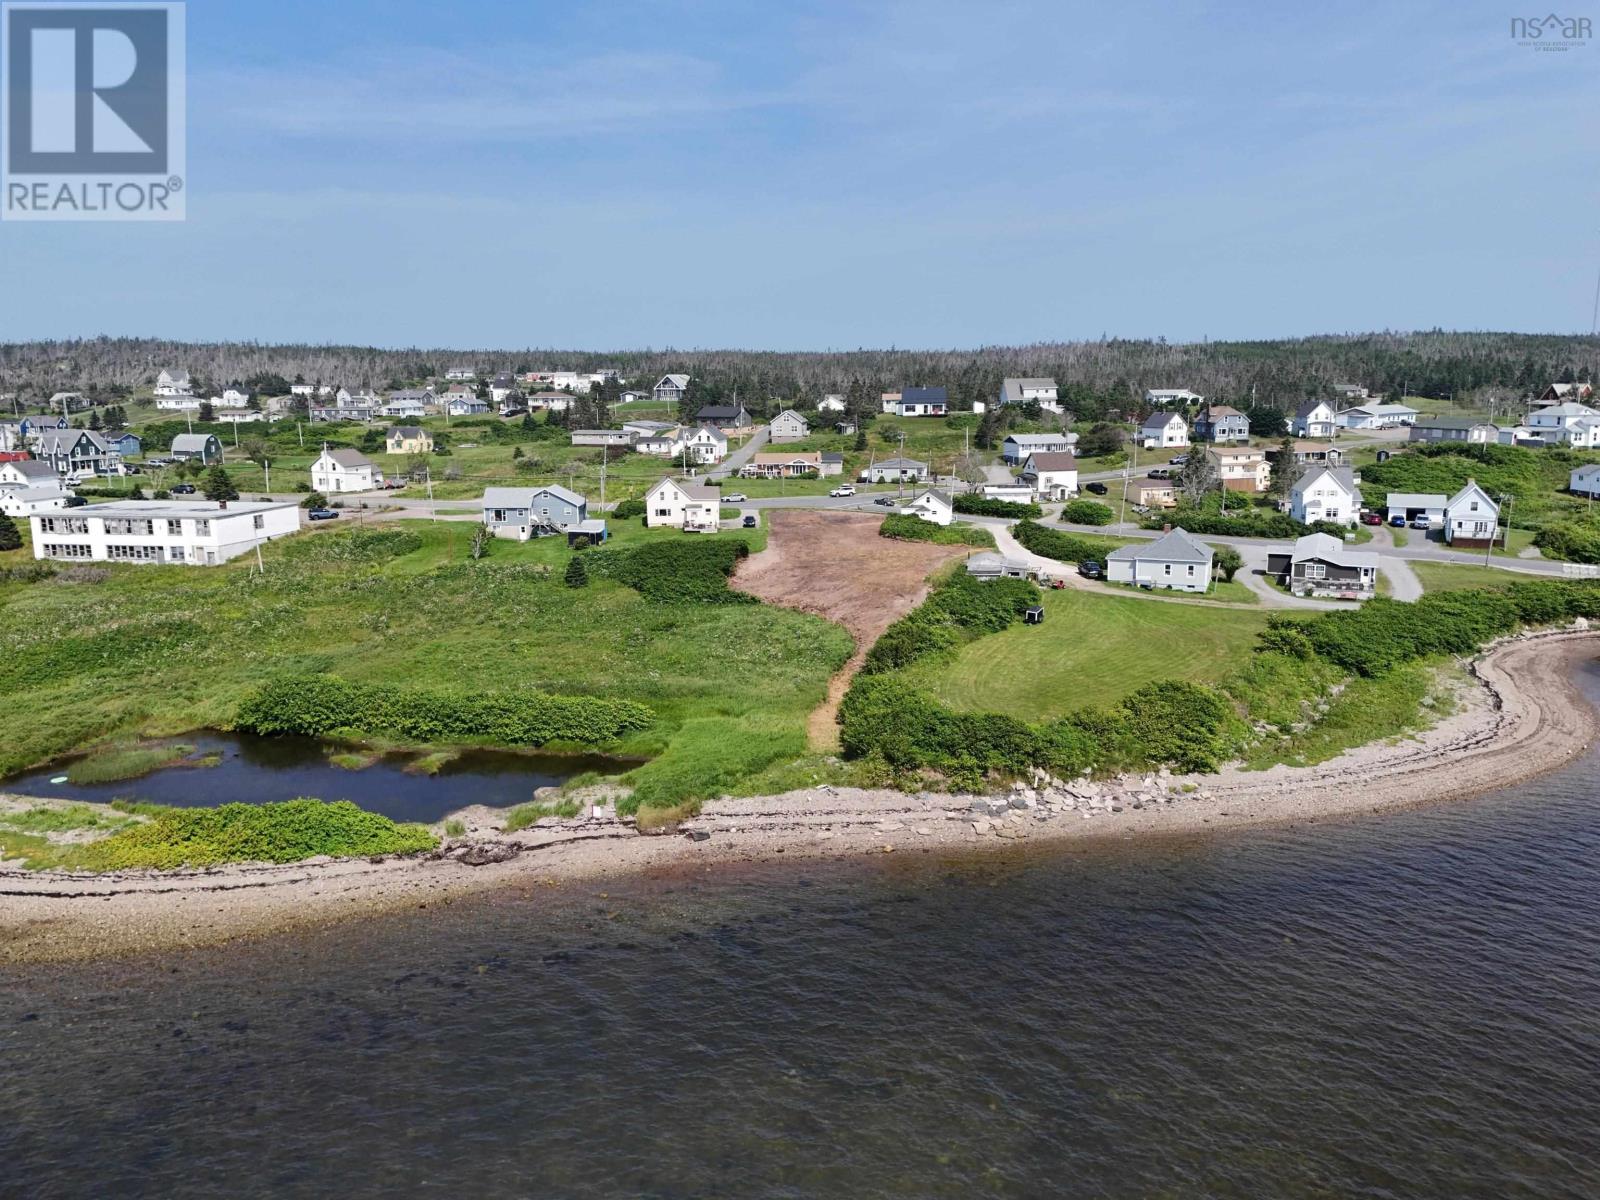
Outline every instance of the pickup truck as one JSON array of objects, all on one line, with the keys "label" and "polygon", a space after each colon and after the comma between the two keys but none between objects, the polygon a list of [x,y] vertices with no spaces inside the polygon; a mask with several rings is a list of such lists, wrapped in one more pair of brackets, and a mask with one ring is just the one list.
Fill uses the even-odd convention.
[{"label": "pickup truck", "polygon": [[831,490],[829,494],[830,497],[851,497],[856,494],[856,490],[853,485],[847,484],[843,484]]}]

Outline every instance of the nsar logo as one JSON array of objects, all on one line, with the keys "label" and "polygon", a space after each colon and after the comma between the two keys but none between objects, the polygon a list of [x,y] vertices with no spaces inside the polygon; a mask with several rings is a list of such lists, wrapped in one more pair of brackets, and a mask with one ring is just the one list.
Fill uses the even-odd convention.
[{"label": "nsar logo", "polygon": [[180,3],[91,4],[13,2],[0,5],[0,220],[183,220],[186,212],[185,171],[184,5]]}]

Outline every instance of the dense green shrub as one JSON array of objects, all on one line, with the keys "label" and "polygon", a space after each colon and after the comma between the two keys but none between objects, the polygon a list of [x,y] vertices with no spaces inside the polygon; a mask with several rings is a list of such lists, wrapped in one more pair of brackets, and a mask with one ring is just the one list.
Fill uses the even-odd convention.
[{"label": "dense green shrub", "polygon": [[582,555],[575,555],[569,560],[563,580],[568,588],[580,588],[588,586],[588,576]]},{"label": "dense green shrub", "polygon": [[1533,545],[1539,548],[1546,557],[1565,561],[1583,563],[1600,563],[1600,527],[1574,522],[1561,522],[1541,528],[1533,537]]},{"label": "dense green shrub", "polygon": [[1275,538],[1280,539],[1297,538],[1311,532],[1323,532],[1342,538],[1349,530],[1332,522],[1318,522],[1308,525],[1280,512],[1261,508],[1249,508],[1222,513],[1201,509],[1181,508],[1147,518],[1143,523],[1145,529],[1158,529],[1166,525],[1180,526],[1189,533],[1203,535]]},{"label": "dense green shrub", "polygon": [[233,722],[238,729],[261,734],[323,735],[341,730],[390,733],[418,741],[445,742],[484,740],[504,745],[541,745],[552,741],[603,744],[652,723],[653,712],[632,701],[552,695],[535,692],[426,691],[351,682],[329,675],[281,677],[266,684],[242,704]]},{"label": "dense green shrub", "polygon": [[1009,501],[970,493],[963,493],[952,496],[953,509],[958,513],[1012,519],[1036,519],[1042,516],[1042,509],[1038,504]]},{"label": "dense green shrub", "polygon": [[654,542],[627,549],[599,551],[589,555],[589,569],[635,589],[647,598],[662,603],[756,603],[756,597],[730,589],[727,584],[739,561],[750,553],[744,540],[727,538],[689,538]]},{"label": "dense green shrub", "polygon": [[1066,563],[1074,563],[1089,560],[1100,560],[1105,555],[1102,547],[1070,533],[1038,524],[1031,521],[1022,521],[1013,528],[1013,534],[1018,542],[1034,553]]},{"label": "dense green shrub", "polygon": [[306,798],[262,804],[229,803],[216,808],[167,808],[155,810],[152,818],[83,848],[86,865],[96,870],[159,869],[251,861],[286,863],[323,855],[342,857],[413,853],[434,848],[438,840],[422,825],[398,823],[345,801],[332,802]]},{"label": "dense green shrub", "polygon": [[613,509],[612,516],[618,520],[626,520],[645,516],[647,509],[645,501],[641,498],[621,500]]},{"label": "dense green shrub", "polygon": [[1099,526],[1111,523],[1114,518],[1114,513],[1110,507],[1102,503],[1086,499],[1078,499],[1070,502],[1064,506],[1061,515],[1061,520],[1066,523]]},{"label": "dense green shrub", "polygon": [[15,550],[20,548],[22,544],[21,534],[13,518],[6,514],[0,512],[0,551]]},{"label": "dense green shrub", "polygon": [[940,526],[913,515],[893,514],[885,518],[879,529],[880,536],[896,539],[992,548],[995,544],[993,535],[987,530],[968,525]]},{"label": "dense green shrub", "polygon": [[867,653],[861,673],[874,674],[895,670],[920,658],[949,652],[972,636],[1002,631],[1016,621],[1029,606],[1038,602],[1038,590],[1029,581],[1005,578],[982,582],[964,574],[955,575],[938,586],[922,605],[891,625]]}]

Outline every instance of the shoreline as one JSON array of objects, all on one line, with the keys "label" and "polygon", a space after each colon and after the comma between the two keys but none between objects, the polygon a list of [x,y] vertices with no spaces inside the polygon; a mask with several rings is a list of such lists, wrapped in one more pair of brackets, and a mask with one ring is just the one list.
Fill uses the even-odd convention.
[{"label": "shoreline", "polygon": [[1572,680],[1574,666],[1600,655],[1600,633],[1557,631],[1507,638],[1474,656],[1458,710],[1424,733],[1353,749],[1316,766],[1247,771],[1231,766],[1211,775],[1144,774],[1095,783],[1038,779],[1005,795],[980,796],[821,787],[772,796],[711,801],[674,836],[641,835],[627,822],[594,819],[537,826],[506,836],[493,828],[502,810],[463,810],[476,841],[448,842],[439,852],[410,858],[243,865],[172,872],[87,873],[35,872],[0,865],[0,963],[64,962],[208,946],[317,928],[437,904],[508,886],[556,887],[621,875],[764,861],[838,859],[885,853],[965,853],[1015,845],[1194,834],[1345,818],[1466,798],[1534,778],[1582,757],[1600,735],[1600,717]]}]

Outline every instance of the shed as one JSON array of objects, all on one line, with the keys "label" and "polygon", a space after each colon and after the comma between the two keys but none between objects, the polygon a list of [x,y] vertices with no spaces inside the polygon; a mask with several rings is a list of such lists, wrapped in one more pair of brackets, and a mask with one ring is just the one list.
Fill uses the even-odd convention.
[{"label": "shed", "polygon": [[566,529],[569,547],[575,546],[579,538],[587,538],[590,544],[598,544],[604,542],[609,537],[606,521],[596,518],[582,520]]}]

